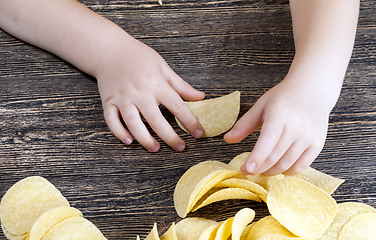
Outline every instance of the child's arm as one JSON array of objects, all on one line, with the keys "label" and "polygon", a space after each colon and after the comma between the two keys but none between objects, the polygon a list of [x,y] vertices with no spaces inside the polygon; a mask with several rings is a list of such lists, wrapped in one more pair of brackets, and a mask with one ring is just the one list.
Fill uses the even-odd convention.
[{"label": "child's arm", "polygon": [[322,150],[327,132],[329,115],[339,96],[343,80],[351,54],[354,42],[359,8],[359,0],[290,0],[290,5],[293,23],[293,28],[296,53],[288,74],[282,82],[264,94],[256,103],[236,124],[231,131],[225,135],[225,140],[229,142],[239,142],[261,126],[260,135],[251,153],[242,169],[243,174],[256,174],[263,173],[267,175],[272,175],[280,173],[293,174],[299,173],[309,166]]},{"label": "child's arm", "polygon": [[[71,63],[83,71],[97,78],[99,90],[103,104],[105,120],[113,134],[126,144],[130,144],[134,137],[147,149],[152,152],[159,150],[159,144],[150,134],[141,119],[140,113],[144,116],[153,130],[170,146],[181,152],[185,146],[184,141],[177,135],[161,113],[158,105],[162,104],[174,114],[185,126],[194,137],[201,137],[203,130],[198,122],[182,99],[191,100],[199,100],[204,98],[204,94],[194,89],[174,73],[158,53],[130,36],[122,29],[110,21],[98,15],[74,0],[1,0],[0,5],[0,27],[11,34],[19,38],[53,53]],[[128,130],[121,123],[121,116],[127,126]]]}]

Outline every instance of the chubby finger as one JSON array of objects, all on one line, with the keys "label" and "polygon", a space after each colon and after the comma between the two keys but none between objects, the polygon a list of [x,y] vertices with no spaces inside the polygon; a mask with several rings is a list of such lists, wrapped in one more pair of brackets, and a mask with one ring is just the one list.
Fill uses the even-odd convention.
[{"label": "chubby finger", "polygon": [[315,148],[309,148],[304,151],[304,152],[299,158],[290,168],[283,172],[286,175],[293,175],[298,174],[302,172],[311,165],[312,162],[316,159],[320,152],[320,150]]},{"label": "chubby finger", "polygon": [[[168,145],[177,151],[183,151],[185,147],[185,143],[184,142],[176,133],[168,122],[164,117],[161,112],[157,104],[158,103],[146,106],[141,106],[139,107],[141,112],[150,126],[157,135]],[[150,103],[150,101],[146,101],[148,102]]]},{"label": "chubby finger", "polygon": [[131,103],[125,103],[120,109],[121,115],[123,119],[129,130],[135,139],[144,147],[148,150],[152,152],[155,152],[159,150],[160,146],[158,142],[151,136],[145,125],[142,121],[140,116],[139,111],[136,106],[135,106]]},{"label": "chubby finger", "polygon": [[255,131],[261,126],[262,122],[263,106],[260,104],[256,103],[253,107],[246,112],[235,124],[233,128],[227,133],[225,134],[224,139],[226,142],[231,143],[235,143],[239,142]]},{"label": "chubby finger", "polygon": [[106,123],[110,130],[115,136],[116,137],[124,143],[128,145],[132,143],[133,139],[132,135],[126,130],[122,123],[120,119],[120,112],[118,108],[114,105],[110,104],[106,104],[104,107],[103,112],[104,110],[104,116]]},{"label": "chubby finger", "polygon": [[201,100],[205,98],[205,93],[194,88],[189,84],[185,81],[178,75],[169,68],[169,69],[164,75],[165,78],[173,89],[184,99],[188,101],[194,101]]},{"label": "chubby finger", "polygon": [[284,122],[276,120],[271,120],[275,118],[267,118],[263,124],[260,131],[260,135],[252,151],[246,161],[243,169],[250,174],[256,174],[260,165],[264,162],[273,150],[281,137],[282,133],[284,129]]},{"label": "chubby finger", "polygon": [[185,102],[182,100],[178,94],[170,93],[172,94],[164,94],[160,97],[160,101],[162,105],[163,105],[180,121],[192,136],[196,138],[200,138],[203,134],[203,129],[202,127]]}]

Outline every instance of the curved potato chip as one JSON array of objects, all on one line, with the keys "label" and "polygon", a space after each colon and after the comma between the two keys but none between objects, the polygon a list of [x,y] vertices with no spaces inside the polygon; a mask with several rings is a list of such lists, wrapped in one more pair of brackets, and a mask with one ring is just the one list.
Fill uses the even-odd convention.
[{"label": "curved potato chip", "polygon": [[197,203],[192,209],[192,213],[198,209],[215,202],[232,199],[241,199],[254,201],[261,202],[260,198],[254,193],[242,188],[225,188],[221,189],[213,188],[204,195]]},{"label": "curved potato chip", "polygon": [[319,239],[325,232],[334,219],[337,212],[337,205],[335,200],[331,196],[321,189],[312,184],[300,179],[292,177],[287,177],[275,183],[268,192],[267,201],[267,206],[271,215],[290,231],[294,234],[305,239]]},{"label": "curved potato chip", "polygon": [[261,240],[282,240],[297,239],[303,239],[299,237],[289,237],[284,235],[276,234],[271,234],[269,235],[264,236],[258,239]]},{"label": "curved potato chip", "polygon": [[321,172],[311,167],[306,168],[302,173],[292,176],[295,177],[300,178],[315,185],[316,186],[322,189],[329,194],[332,194],[345,180],[333,177],[327,174]]},{"label": "curved potato chip", "polygon": [[75,240],[79,239],[86,240],[106,240],[106,239],[96,226],[86,219],[81,217],[73,217],[66,219],[61,222],[53,227],[49,232],[47,232],[43,238],[43,240]]},{"label": "curved potato chip", "polygon": [[228,164],[228,165],[237,169],[238,170],[240,170],[241,167],[245,162],[251,152],[244,152],[240,154],[239,154],[232,159]]},{"label": "curved potato chip", "polygon": [[[233,126],[236,121],[239,114],[240,108],[240,91],[236,91],[232,93],[221,97],[192,102],[186,102],[187,106],[189,107],[193,114],[201,125],[204,131],[202,137],[212,137],[217,136],[227,131]],[[182,128],[186,132],[188,132],[186,128],[183,126],[179,120],[175,118],[180,128]]]},{"label": "curved potato chip", "polygon": [[193,207],[198,200],[208,191],[219,182],[224,179],[231,177],[240,173],[234,170],[226,164],[218,161],[206,161],[197,164],[188,169],[179,180],[175,188],[174,195],[174,205],[178,215],[183,219]]},{"label": "curved potato chip", "polygon": [[251,229],[250,229],[248,233],[247,240],[257,240],[261,239],[266,236],[273,234],[277,234],[282,236],[291,237],[297,237],[282,225],[273,217],[270,215],[261,219],[254,223]]},{"label": "curved potato chip", "polygon": [[46,211],[52,208],[62,206],[69,206],[67,199],[57,190],[55,186],[45,179],[38,176],[33,176],[21,180],[13,185],[6,193],[1,200],[0,209],[1,222],[2,222],[4,228],[12,235],[22,235],[27,234],[36,220]]},{"label": "curved potato chip", "polygon": [[253,226],[255,223],[252,223],[247,226],[245,228],[242,233],[240,237],[240,240],[247,240],[247,237],[250,230]]},{"label": "curved potato chip", "polygon": [[215,187],[222,188],[226,187],[231,188],[240,188],[245,189],[254,193],[260,197],[264,202],[266,202],[267,192],[263,187],[256,183],[245,179],[234,178],[230,178],[222,181],[218,183]]},{"label": "curved potato chip", "polygon": [[2,223],[1,222],[1,227],[4,234],[7,239],[12,240],[23,240],[27,238],[27,234],[19,235],[17,235],[17,236],[10,233],[3,227]]},{"label": "curved potato chip", "polygon": [[255,211],[249,208],[244,208],[239,211],[238,211],[234,217],[234,220],[232,226],[232,240],[240,240],[241,238],[241,236],[247,225],[252,222],[255,216]]},{"label": "curved potato chip", "polygon": [[200,235],[208,228],[212,226],[217,226],[218,224],[219,223],[208,219],[200,218],[185,218],[177,223],[175,227],[176,231],[177,238],[180,240],[195,240],[199,239]]},{"label": "curved potato chip", "polygon": [[219,222],[217,225],[209,226],[211,227],[205,228],[207,229],[203,231],[198,240],[214,240],[216,236],[218,230],[220,226]]},{"label": "curved potato chip", "polygon": [[376,239],[376,213],[363,213],[355,216],[348,221],[343,227],[340,233],[338,240],[351,240],[355,239],[360,240],[367,240]]},{"label": "curved potato chip", "polygon": [[217,233],[215,237],[215,240],[228,240],[228,239],[231,235],[232,226],[234,219],[234,217],[233,217],[231,218],[230,218],[221,223],[218,229]]},{"label": "curved potato chip", "polygon": [[146,240],[158,240],[160,239],[157,228],[157,223],[154,223],[153,227],[151,231],[145,239]]},{"label": "curved potato chip", "polygon": [[178,240],[175,227],[175,223],[173,222],[171,226],[169,228],[160,238],[162,240]]},{"label": "curved potato chip", "polygon": [[342,203],[338,204],[338,208],[336,216],[331,224],[325,233],[322,237],[321,240],[325,240],[338,239],[341,230],[345,223],[349,221],[350,219],[359,214],[366,213],[376,213],[376,209],[368,205],[362,203],[354,202],[344,202],[346,203]]},{"label": "curved potato chip", "polygon": [[72,207],[55,207],[45,212],[36,220],[28,234],[28,240],[38,240],[42,239],[45,234],[54,226],[64,220],[71,217],[82,217],[82,213],[77,209]]}]

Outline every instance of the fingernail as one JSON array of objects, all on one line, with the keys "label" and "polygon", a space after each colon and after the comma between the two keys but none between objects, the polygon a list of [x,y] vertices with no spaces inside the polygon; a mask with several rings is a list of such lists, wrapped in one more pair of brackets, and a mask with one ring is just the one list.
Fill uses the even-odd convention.
[{"label": "fingernail", "polygon": [[180,151],[179,152],[184,150],[185,148],[185,144],[180,144],[176,146],[175,149],[176,151]]},{"label": "fingernail", "polygon": [[196,138],[200,138],[203,134],[203,130],[201,129],[196,129],[193,134],[193,137]]},{"label": "fingernail", "polygon": [[245,168],[248,173],[253,173],[256,168],[256,164],[253,162],[249,162],[251,163],[247,163],[245,164]]},{"label": "fingernail", "polygon": [[152,152],[157,152],[159,149],[159,145],[155,145],[150,149],[148,150]]},{"label": "fingernail", "polygon": [[128,145],[130,145],[131,144],[133,140],[130,138],[128,137],[124,139],[123,142]]}]

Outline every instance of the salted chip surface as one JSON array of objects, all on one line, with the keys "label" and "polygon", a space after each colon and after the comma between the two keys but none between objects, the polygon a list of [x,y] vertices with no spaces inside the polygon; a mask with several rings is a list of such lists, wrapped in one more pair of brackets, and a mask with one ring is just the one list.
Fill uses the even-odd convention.
[{"label": "salted chip surface", "polygon": [[81,217],[72,217],[62,221],[56,225],[48,232],[47,232],[43,238],[43,240],[78,240],[76,239],[85,240],[104,240],[106,239],[97,227],[92,223],[86,219]]},{"label": "salted chip surface", "polygon": [[44,178],[37,176],[25,178],[14,184],[6,193],[1,200],[0,209],[1,223],[8,233],[15,236],[27,234],[36,220],[46,211],[55,207],[64,206],[70,206],[67,200],[56,188],[56,187]]},{"label": "salted chip surface", "polygon": [[202,232],[198,240],[214,240],[216,236],[218,230],[220,226],[219,222],[217,225],[214,225],[207,228]]},{"label": "salted chip surface", "polygon": [[243,232],[248,224],[252,222],[255,216],[255,211],[249,208],[244,208],[239,211],[238,211],[234,217],[234,220],[232,226],[232,234],[231,239],[234,240],[240,240]]},{"label": "salted chip surface", "polygon": [[207,192],[207,194],[202,197],[192,209],[192,213],[198,209],[208,205],[215,202],[232,199],[241,199],[254,201],[261,202],[260,198],[254,193],[245,189],[239,188],[214,188]]},{"label": "salted chip surface", "polygon": [[338,239],[341,230],[346,222],[347,222],[352,218],[357,215],[365,213],[375,213],[376,215],[376,209],[368,205],[362,203],[356,202],[344,202],[346,203],[341,203],[337,205],[338,207],[337,213],[333,221],[325,233],[322,237],[321,240],[325,240]]},{"label": "salted chip surface", "polygon": [[232,217],[222,222],[219,227],[217,233],[215,237],[215,240],[228,240],[232,233],[232,226],[234,219],[234,217]]},{"label": "salted chip surface", "polygon": [[300,178],[309,182],[322,189],[329,194],[332,194],[345,180],[334,177],[319,171],[311,167],[310,166],[301,173],[293,176],[299,178]]},{"label": "salted chip surface", "polygon": [[355,216],[348,221],[343,227],[340,233],[338,240],[351,240],[355,239],[360,240],[367,240],[376,239],[376,213],[363,213]]},{"label": "salted chip surface", "polygon": [[274,184],[269,190],[267,198],[267,206],[272,216],[291,232],[297,236],[308,240],[315,239],[319,239],[325,232],[335,217],[337,212],[337,205],[335,200],[331,196],[321,189],[310,183],[298,178],[290,177],[285,177]]},{"label": "salted chip surface", "polygon": [[71,217],[82,217],[82,213],[77,209],[72,207],[57,207],[49,210],[43,213],[36,221],[33,225],[28,235],[28,240],[38,240],[42,239],[45,234],[53,227],[62,221]]},{"label": "salted chip surface", "polygon": [[169,228],[160,238],[162,240],[178,240],[175,227],[175,222],[173,222],[171,226]]},{"label": "salted chip surface", "polygon": [[225,178],[229,178],[240,173],[226,164],[218,161],[206,161],[197,164],[188,169],[179,180],[175,188],[174,195],[174,205],[178,215],[183,219],[193,207],[198,200],[208,191],[219,182]]},{"label": "salted chip surface", "polygon": [[200,235],[208,228],[212,226],[217,226],[218,224],[219,223],[208,219],[191,217],[193,218],[186,218],[178,222],[175,227],[176,231],[176,235],[179,240],[195,240],[199,239]]},{"label": "salted chip surface", "polygon": [[[192,102],[186,102],[187,106],[188,106],[203,128],[204,132],[202,137],[212,137],[217,136],[227,131],[233,126],[237,119],[239,114],[240,108],[240,91],[236,91],[232,93],[221,97]],[[188,132],[186,128],[182,125],[180,121],[176,119],[176,121],[181,128],[185,131]]]},{"label": "salted chip surface", "polygon": [[225,187],[232,188],[240,188],[245,189],[254,193],[259,196],[262,200],[266,202],[267,192],[263,187],[256,183],[245,179],[234,178],[230,178],[222,181],[218,183],[215,187],[221,188]]},{"label": "salted chip surface", "polygon": [[10,240],[23,240],[27,238],[27,234],[19,235],[15,236],[17,235],[13,235],[8,232],[2,225],[1,223],[2,230],[6,238]]},{"label": "salted chip surface", "polygon": [[297,237],[282,225],[273,217],[269,215],[255,222],[251,228],[248,233],[247,240],[257,240],[261,239],[266,236],[273,234],[277,234],[281,236],[290,237]]}]

